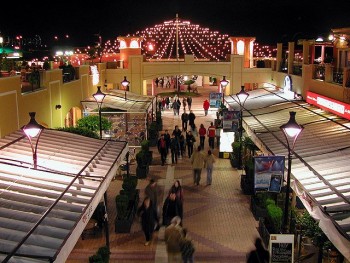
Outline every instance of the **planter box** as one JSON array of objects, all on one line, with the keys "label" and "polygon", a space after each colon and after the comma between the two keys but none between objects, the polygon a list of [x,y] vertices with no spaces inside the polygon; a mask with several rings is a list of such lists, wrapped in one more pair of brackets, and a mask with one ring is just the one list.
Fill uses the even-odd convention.
[{"label": "planter box", "polygon": [[127,219],[120,219],[116,218],[115,223],[115,232],[118,233],[130,233],[131,227],[138,208],[139,198],[139,194],[140,190],[138,189],[137,188],[133,199],[129,200],[128,211],[129,211],[129,215]]},{"label": "planter box", "polygon": [[241,183],[240,185],[242,190],[244,194],[251,195],[254,193],[254,185],[253,178],[252,178],[247,175],[243,175],[242,173],[241,178]]},{"label": "planter box", "polygon": [[134,217],[133,213],[130,212],[128,219],[120,219],[116,218],[115,223],[115,232],[118,233],[130,233],[130,232]]},{"label": "planter box", "polygon": [[144,168],[137,167],[136,170],[136,174],[137,178],[142,179],[146,178],[148,174],[149,170],[148,166],[147,166]]}]

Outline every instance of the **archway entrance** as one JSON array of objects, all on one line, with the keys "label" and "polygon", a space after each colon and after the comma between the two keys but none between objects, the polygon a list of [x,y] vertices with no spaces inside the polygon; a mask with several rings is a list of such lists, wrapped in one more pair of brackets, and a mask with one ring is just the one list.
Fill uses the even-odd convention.
[{"label": "archway entrance", "polygon": [[74,107],[70,109],[66,115],[64,121],[64,127],[72,127],[76,126],[76,122],[81,118],[82,118],[82,111],[81,109],[77,107]]}]

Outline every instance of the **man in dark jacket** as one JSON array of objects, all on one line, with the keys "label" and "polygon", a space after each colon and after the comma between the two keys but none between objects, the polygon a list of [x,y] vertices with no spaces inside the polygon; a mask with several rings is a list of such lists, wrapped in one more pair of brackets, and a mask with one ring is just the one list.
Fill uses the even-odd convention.
[{"label": "man in dark jacket", "polygon": [[194,122],[196,117],[194,113],[192,112],[194,111],[190,111],[188,118],[189,118],[189,124],[191,127],[193,131],[195,128],[195,124]]},{"label": "man in dark jacket", "polygon": [[181,117],[182,123],[182,125],[183,131],[187,131],[187,126],[189,118],[189,116],[186,112],[186,111],[185,109]]},{"label": "man in dark jacket", "polygon": [[170,144],[171,156],[172,160],[172,164],[176,163],[177,164],[178,155],[179,149],[179,143],[177,139],[174,134],[172,134]]}]

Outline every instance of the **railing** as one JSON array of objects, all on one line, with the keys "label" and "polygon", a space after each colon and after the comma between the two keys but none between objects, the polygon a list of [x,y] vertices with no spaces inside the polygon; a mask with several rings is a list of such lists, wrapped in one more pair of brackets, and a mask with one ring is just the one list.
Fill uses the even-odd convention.
[{"label": "railing", "polygon": [[314,70],[313,79],[320,80],[324,81],[325,79],[325,66],[323,65],[314,65]]},{"label": "railing", "polygon": [[336,71],[334,72],[333,73],[333,79],[332,77],[333,82],[338,84],[343,85],[343,72],[338,71],[338,72]]},{"label": "railing", "polygon": [[270,245],[269,244],[270,236],[270,234],[264,223],[264,218],[261,218],[260,216],[259,221],[259,228],[258,228],[260,236],[266,246]]},{"label": "railing", "polygon": [[297,65],[293,66],[293,75],[303,76],[302,75],[302,65]]},{"label": "railing", "polygon": [[280,72],[284,72],[287,73],[288,71],[288,67],[287,63],[281,63],[280,68]]}]

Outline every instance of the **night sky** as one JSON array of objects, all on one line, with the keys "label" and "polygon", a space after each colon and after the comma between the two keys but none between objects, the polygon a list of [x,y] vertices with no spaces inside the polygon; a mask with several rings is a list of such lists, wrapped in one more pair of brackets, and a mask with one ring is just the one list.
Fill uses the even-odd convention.
[{"label": "night sky", "polygon": [[36,34],[40,35],[43,40],[49,43],[55,35],[62,39],[68,33],[70,43],[76,46],[83,45],[97,41],[94,35],[100,33],[104,41],[122,35],[132,34],[136,32],[174,18],[178,12],[180,18],[210,29],[234,36],[255,36],[257,42],[265,44],[273,44],[295,40],[302,38],[315,38],[321,34],[327,35],[331,28],[344,27],[350,27],[350,17],[347,11],[350,5],[348,0],[339,1],[319,0],[224,0],[165,0],[133,1],[108,0],[90,1],[63,0],[59,1],[30,1],[25,4],[8,1],[2,1],[0,9],[8,15],[0,15],[0,31],[2,35],[30,37]]}]

